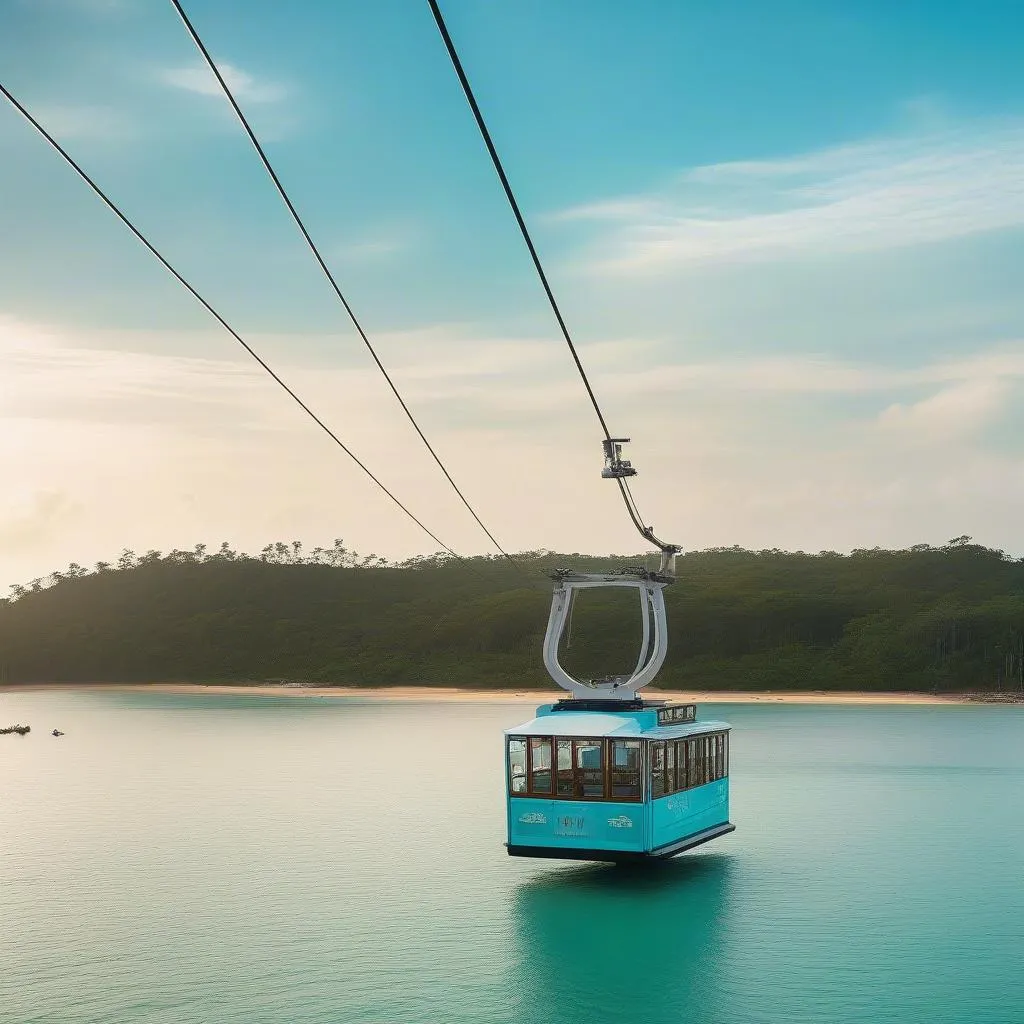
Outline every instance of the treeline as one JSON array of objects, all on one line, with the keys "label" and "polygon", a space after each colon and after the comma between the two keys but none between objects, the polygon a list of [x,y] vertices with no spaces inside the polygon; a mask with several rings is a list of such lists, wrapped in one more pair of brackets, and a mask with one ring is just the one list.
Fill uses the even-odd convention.
[{"label": "treeline", "polygon": [[[126,551],[116,563],[69,569],[12,589],[11,598],[0,601],[0,682],[280,681],[352,685],[411,684],[513,687],[550,686],[539,657],[551,592],[547,574],[561,566],[596,571],[643,563],[643,556],[601,557],[534,552],[517,555],[518,568],[501,559],[423,557],[392,565],[375,556],[360,557],[341,543],[305,552],[299,542],[270,544],[254,557],[223,546],[138,555]],[[839,689],[1024,692],[1024,563],[960,537],[944,546],[813,554],[719,548],[679,556],[676,582],[667,593],[672,644],[659,686],[698,689]],[[564,663],[579,675],[594,676],[631,669],[639,640],[638,609],[625,593],[585,593],[577,604]]]}]

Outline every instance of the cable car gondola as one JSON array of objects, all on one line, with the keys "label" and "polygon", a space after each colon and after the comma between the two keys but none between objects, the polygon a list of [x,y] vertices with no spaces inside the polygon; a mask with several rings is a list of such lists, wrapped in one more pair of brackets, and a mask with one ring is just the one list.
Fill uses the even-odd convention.
[{"label": "cable car gondola", "polygon": [[[610,861],[627,861],[671,857],[735,830],[729,819],[729,724],[698,720],[696,704],[642,699],[637,692],[652,681],[665,661],[668,639],[664,589],[674,581],[675,546],[656,541],[663,552],[658,573],[636,568],[614,573],[579,573],[561,569],[553,575],[554,590],[544,645],[544,665],[556,683],[570,693],[570,698],[538,707],[536,717],[505,732],[507,826],[507,851],[513,856]],[[579,681],[562,668],[557,653],[577,591],[600,587],[635,588],[639,593],[642,622],[641,651],[632,675]],[[616,476],[621,441],[607,443],[605,476]]]}]

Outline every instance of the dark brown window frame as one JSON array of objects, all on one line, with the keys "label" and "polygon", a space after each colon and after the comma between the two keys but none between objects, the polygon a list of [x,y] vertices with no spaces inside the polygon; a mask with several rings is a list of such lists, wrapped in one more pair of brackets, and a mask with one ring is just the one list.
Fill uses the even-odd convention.
[{"label": "dark brown window frame", "polygon": [[[645,745],[640,737],[623,737],[622,740],[640,741],[639,753],[640,757],[638,795],[634,797],[620,796],[611,796],[611,750],[612,738],[600,737],[563,736],[556,733],[541,736],[526,734],[508,735],[506,743],[506,789],[510,797],[578,802],[611,803],[642,803],[644,798],[644,781],[646,773]],[[579,773],[585,770],[577,767],[577,747],[600,745],[601,751],[602,796],[586,796],[582,794]],[[539,739],[551,741],[552,763],[552,792],[533,791],[532,740]],[[527,788],[521,792],[512,792],[509,746],[513,740],[523,741],[525,746]],[[567,741],[570,745],[573,785],[573,795],[558,794],[559,769],[558,764],[558,741]]]},{"label": "dark brown window frame", "polygon": [[[729,730],[680,737],[672,740],[646,739],[642,737],[591,737],[561,736],[555,733],[538,736],[527,734],[509,735],[506,739],[506,789],[510,797],[581,802],[641,803],[649,798],[655,800],[729,778]],[[640,778],[639,795],[635,797],[611,796],[612,744],[617,740],[640,743]],[[584,796],[579,792],[577,758],[577,747],[600,744],[603,781],[603,796]],[[533,791],[532,740],[545,740],[551,743],[551,792]],[[509,747],[512,740],[522,741],[525,747],[527,788],[521,792],[512,792]],[[569,795],[559,794],[558,745],[560,741],[569,743],[573,793]],[[657,797],[653,796],[652,747],[656,743],[664,745],[662,768],[665,791]],[[668,768],[668,744],[674,745],[674,770],[670,776]]]},{"label": "dark brown window frame", "polygon": [[[680,792],[698,788],[728,777],[728,730],[682,737],[672,740],[649,740],[649,744],[664,743],[663,765],[664,793],[654,797],[653,756],[648,759],[651,797],[655,800]],[[674,747],[674,771],[669,771],[669,747]]]}]

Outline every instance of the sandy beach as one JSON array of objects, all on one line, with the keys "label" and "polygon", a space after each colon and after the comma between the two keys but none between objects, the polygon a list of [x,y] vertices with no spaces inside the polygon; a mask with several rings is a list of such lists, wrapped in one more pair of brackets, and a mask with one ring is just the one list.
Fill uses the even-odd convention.
[{"label": "sandy beach", "polygon": [[[0,692],[24,692],[42,689],[53,690],[119,692],[149,692],[186,695],[244,695],[248,696],[350,699],[365,701],[528,703],[539,704],[560,699],[566,695],[562,691],[545,690],[479,689],[420,686],[401,686],[377,688],[273,685],[247,685],[154,683],[148,684],[0,684]],[[765,691],[756,692],[664,691],[651,688],[643,693],[650,700],[665,699],[677,702],[738,703],[841,704],[847,705],[866,704],[926,705],[976,703],[979,697],[970,695],[887,692]]]}]

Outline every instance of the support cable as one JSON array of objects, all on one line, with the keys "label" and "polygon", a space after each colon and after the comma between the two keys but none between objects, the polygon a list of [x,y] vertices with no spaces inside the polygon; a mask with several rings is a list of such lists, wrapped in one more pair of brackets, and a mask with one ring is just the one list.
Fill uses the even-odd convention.
[{"label": "support cable", "polygon": [[[449,33],[437,0],[427,0],[437,26],[494,167],[519,228],[545,293],[607,441],[611,442],[612,438],[606,420],[556,300],[531,236],[456,49]],[[623,478],[617,477],[617,481],[622,498],[632,522],[643,537],[664,552],[677,550],[675,546],[662,541],[655,536],[651,527],[645,525],[637,509],[628,485]]]},{"label": "support cable", "polygon": [[381,481],[355,454],[230,325],[214,308],[167,260],[60,144],[9,91],[1,82],[0,92],[24,118],[53,148],[136,238],[160,263],[220,324],[309,417],[363,472],[398,508],[438,545],[460,561],[466,561],[423,524]]},{"label": "support cable", "polygon": [[251,143],[284,204],[374,362],[384,377],[393,394],[424,445],[467,510],[497,550],[520,572],[525,571],[502,547],[474,509],[425,435],[376,352],[365,331],[316,245],[222,73],[195,28],[179,0],[170,0],[190,37],[214,76]]}]

